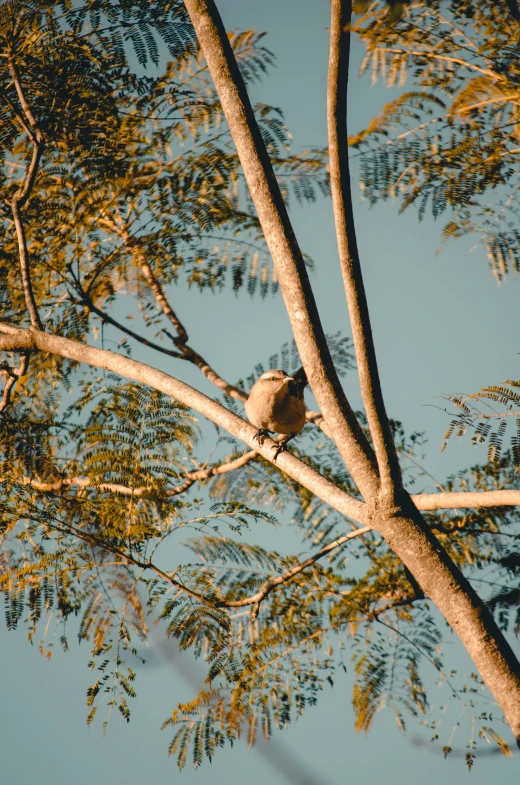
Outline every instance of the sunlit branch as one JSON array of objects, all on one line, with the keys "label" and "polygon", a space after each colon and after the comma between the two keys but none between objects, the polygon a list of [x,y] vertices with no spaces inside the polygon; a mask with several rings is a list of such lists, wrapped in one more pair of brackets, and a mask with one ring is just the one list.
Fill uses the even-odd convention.
[{"label": "sunlit branch", "polygon": [[411,499],[419,510],[460,509],[500,507],[520,505],[520,490],[496,490],[494,491],[452,492],[412,495]]},{"label": "sunlit branch", "polygon": [[[25,330],[0,322],[0,350],[34,349],[67,358],[77,362],[112,371],[122,376],[147,385],[170,396],[198,412],[246,443],[268,461],[274,464],[274,450],[278,443],[267,438],[262,446],[256,444],[257,429],[218,403],[192,387],[157,369],[116,353],[58,336],[31,329]],[[281,453],[275,465],[293,479],[321,498],[341,513],[362,523],[368,523],[366,505],[362,502],[336,486],[305,463],[289,453]]]},{"label": "sunlit branch", "polygon": [[340,262],[347,300],[360,381],[360,388],[377,461],[383,494],[395,504],[395,494],[401,489],[401,474],[390,425],[384,404],[358,250],[352,204],[347,139],[347,93],[350,47],[350,27],[352,8],[351,0],[332,0],[327,105],[329,152],[332,198]]},{"label": "sunlit branch", "polygon": [[128,486],[116,483],[99,483],[86,477],[61,478],[53,482],[41,481],[27,476],[23,476],[23,484],[45,492],[55,492],[59,493],[66,488],[75,487],[86,490],[114,493],[123,496],[140,497],[147,493],[166,498],[176,496],[188,489],[197,481],[203,481],[219,475],[233,471],[245,465],[259,456],[256,451],[248,451],[234,460],[199,469],[195,471],[185,473],[185,482],[173,488],[167,488],[161,491],[145,486],[133,488]]},{"label": "sunlit branch", "polygon": [[213,0],[185,0],[185,4],[218,94],[239,156],[242,167],[274,265],[300,356],[310,384],[340,452],[361,493],[366,497],[374,495],[378,488],[377,467],[374,454],[345,395],[332,362],[303,257],[293,230],[281,192],[241,74],[220,16]]}]

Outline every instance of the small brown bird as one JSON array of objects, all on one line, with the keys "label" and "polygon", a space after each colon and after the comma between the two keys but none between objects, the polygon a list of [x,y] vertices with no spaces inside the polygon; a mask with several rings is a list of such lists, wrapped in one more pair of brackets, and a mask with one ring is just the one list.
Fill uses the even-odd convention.
[{"label": "small brown bird", "polygon": [[287,434],[287,438],[281,441],[276,449],[273,461],[282,452],[287,449],[287,443],[293,438],[300,433],[305,423],[306,406],[304,399],[304,388],[307,383],[305,372],[301,369],[291,377],[282,370],[276,369],[265,372],[252,387],[248,399],[245,404],[245,410],[249,421],[259,429],[256,438],[261,446],[266,436],[271,432]]}]

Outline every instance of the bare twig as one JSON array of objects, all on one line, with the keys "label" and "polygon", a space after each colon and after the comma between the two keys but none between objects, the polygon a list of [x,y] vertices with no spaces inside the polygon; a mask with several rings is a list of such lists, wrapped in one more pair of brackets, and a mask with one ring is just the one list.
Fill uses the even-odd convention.
[{"label": "bare twig", "polygon": [[4,378],[4,389],[1,402],[0,403],[0,413],[4,411],[9,406],[13,389],[18,379],[27,373],[29,360],[29,354],[23,354],[21,360],[20,367],[13,369],[6,363],[0,365],[0,372]]},{"label": "bare twig", "polygon": [[83,529],[79,529],[67,523],[62,525],[59,524],[46,522],[46,524],[49,528],[75,536],[84,541],[106,552],[112,553],[124,560],[124,563],[130,564],[144,570],[150,570],[156,573],[156,574],[193,598],[198,600],[211,607],[215,607],[215,602],[201,594],[192,590],[176,579],[172,574],[165,572],[151,562],[139,560],[126,551],[116,546],[112,543],[106,541],[102,538]]},{"label": "bare twig", "polygon": [[[23,484],[45,492],[59,492],[68,487],[76,487],[87,490],[97,490],[103,492],[110,492],[125,496],[139,497],[153,490],[145,486],[135,488],[115,483],[98,483],[86,477],[61,478],[53,482],[45,482],[24,475]],[[186,490],[196,482],[206,480],[212,477],[233,471],[245,465],[259,456],[256,451],[249,451],[229,462],[216,464],[212,466],[185,473],[185,482],[173,488],[165,489],[161,495],[166,498],[178,495]]]},{"label": "bare twig", "polygon": [[137,559],[130,553],[97,535],[66,523],[65,524],[47,523],[50,528],[71,534],[88,543],[106,552],[112,553],[122,558],[125,562],[144,570],[151,570],[166,581],[191,597],[210,607],[217,608],[235,608],[258,604],[276,588],[288,582],[296,575],[332,551],[354,538],[365,535],[371,531],[370,527],[361,528],[339,538],[323,548],[315,554],[292,568],[282,575],[274,579],[270,579],[258,593],[252,597],[237,601],[230,601],[212,598],[191,589],[176,578],[174,573],[162,570],[150,560]]},{"label": "bare twig", "polygon": [[344,544],[348,541],[357,537],[362,536],[372,531],[371,527],[363,527],[341,537],[330,543],[312,556],[296,565],[283,574],[274,578],[270,578],[256,594],[250,597],[235,601],[220,601],[216,603],[218,607],[224,606],[230,608],[236,608],[259,604],[276,588],[288,582],[298,574],[326,555]]},{"label": "bare twig", "polygon": [[[296,565],[282,575],[269,579],[257,593],[251,597],[235,601],[222,599],[214,600],[191,590],[182,584],[169,573],[163,572],[151,563],[139,563],[139,566],[152,570],[169,582],[205,604],[218,608],[237,608],[260,604],[272,591],[289,582],[298,574],[332,551],[340,547],[348,541],[357,537],[362,536],[372,531],[369,527],[363,527],[343,536],[323,548],[311,557]],[[133,563],[138,564],[134,559]]]},{"label": "bare twig", "polygon": [[87,306],[89,310],[99,316],[102,321],[115,327],[144,345],[154,349],[162,353],[175,358],[182,358],[182,354],[177,351],[169,349],[146,338],[140,335],[112,317],[112,316],[96,306],[88,294],[77,284],[77,290],[82,302]]}]

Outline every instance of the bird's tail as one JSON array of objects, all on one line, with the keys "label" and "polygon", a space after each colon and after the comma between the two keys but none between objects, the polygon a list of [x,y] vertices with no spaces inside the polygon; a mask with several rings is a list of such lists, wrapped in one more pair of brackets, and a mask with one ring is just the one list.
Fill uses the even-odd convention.
[{"label": "bird's tail", "polygon": [[294,382],[303,389],[308,383],[307,377],[303,367],[301,367],[293,374],[292,374]]},{"label": "bird's tail", "polygon": [[295,396],[295,397],[303,399],[304,389],[308,383],[307,377],[303,367],[302,367],[292,374],[293,379],[290,383],[289,390],[290,394]]}]

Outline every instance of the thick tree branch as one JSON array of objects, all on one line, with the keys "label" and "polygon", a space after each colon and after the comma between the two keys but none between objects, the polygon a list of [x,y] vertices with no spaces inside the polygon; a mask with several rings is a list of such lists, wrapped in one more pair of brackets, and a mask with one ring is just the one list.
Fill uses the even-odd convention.
[{"label": "thick tree branch", "polygon": [[[339,512],[379,531],[392,549],[410,571],[426,595],[433,600],[466,647],[481,675],[503,711],[516,738],[520,741],[520,666],[511,648],[486,606],[435,537],[407,495],[403,496],[401,506],[388,513],[375,511],[335,486],[293,455],[284,453],[279,456],[277,467]],[[16,345],[36,349],[109,370],[138,382],[146,384],[186,404],[245,442],[272,463],[274,442],[267,439],[261,447],[255,443],[256,429],[219,404],[187,385],[162,372],[128,358],[74,341],[31,329],[25,330],[0,323],[0,348],[17,349]]]},{"label": "thick tree branch", "polygon": [[294,234],[278,184],[225,30],[213,0],[185,0],[185,4],[219,96],[241,163],[266,241],[273,259],[296,342],[312,390],[340,452],[356,484],[365,498],[374,498],[379,484],[375,457],[358,421],[345,396],[332,362],[301,252]]},{"label": "thick tree branch", "polygon": [[332,0],[327,103],[328,137],[332,199],[341,269],[345,288],[364,406],[375,451],[384,496],[390,504],[395,504],[395,498],[402,486],[401,473],[390,425],[383,400],[370,321],[357,244],[352,204],[347,137],[347,94],[350,47],[351,0]]},{"label": "thick tree branch", "polygon": [[423,591],[437,606],[468,651],[487,686],[505,715],[507,721],[520,746],[520,664],[510,645],[499,628],[490,611],[482,601],[471,584],[446,552],[426,523],[412,501],[404,499],[401,509],[392,517],[379,516],[373,525],[382,534],[388,545],[401,560]]},{"label": "thick tree branch", "polygon": [[513,506],[520,505],[520,490],[496,490],[494,491],[451,492],[432,494],[419,494],[411,497],[418,510],[460,509],[468,509],[472,508],[479,509],[494,507]]},{"label": "thick tree branch", "polygon": [[[257,429],[224,407],[188,385],[162,372],[147,365],[109,351],[92,347],[86,344],[35,330],[23,330],[0,322],[0,350],[22,348],[29,348],[68,358],[77,362],[112,371],[122,376],[147,385],[166,394],[192,408],[246,443],[253,450],[272,463],[276,442],[267,438],[260,447],[256,440]],[[275,465],[294,480],[310,490],[341,513],[362,523],[369,524],[366,505],[330,482],[313,469],[289,453],[281,453]]]}]

